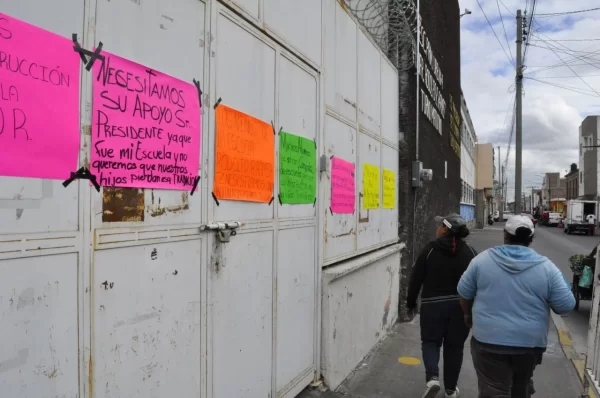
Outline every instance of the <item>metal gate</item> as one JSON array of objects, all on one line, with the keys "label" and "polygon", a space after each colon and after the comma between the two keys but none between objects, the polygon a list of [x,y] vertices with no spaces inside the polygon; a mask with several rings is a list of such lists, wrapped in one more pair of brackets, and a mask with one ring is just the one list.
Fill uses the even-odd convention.
[{"label": "metal gate", "polygon": [[[585,378],[584,383],[585,391],[588,392],[588,387],[593,390],[596,396],[600,396],[600,320],[599,312],[600,308],[600,255],[596,255],[596,264],[593,282],[594,285],[592,303],[590,314],[587,345],[587,353],[585,363]],[[597,248],[600,250],[600,246]]]},{"label": "metal gate", "polygon": [[[295,30],[299,38],[310,37],[318,45],[306,48],[303,42],[284,47],[285,34],[276,41],[271,38],[291,23],[284,21],[285,15],[296,25],[304,23],[277,3],[251,0],[223,5],[215,0],[138,1],[56,0],[52,4],[35,0],[4,1],[2,12],[70,39],[75,32],[84,48],[92,48],[102,41],[105,50],[186,81],[198,80],[203,91],[201,175],[199,194],[169,190],[102,188],[100,194],[79,180],[64,188],[59,181],[0,177],[0,309],[2,316],[0,335],[9,337],[0,350],[0,389],[6,397],[202,397],[213,398],[293,397],[316,376],[319,337],[318,286],[320,278],[318,204],[283,206],[275,199],[271,204],[213,200],[216,101],[302,137],[321,143],[320,35]],[[89,166],[91,137],[92,73],[81,70],[80,110],[81,130],[80,166]],[[297,12],[312,12],[320,24],[320,1],[312,1]],[[238,229],[227,243],[217,237],[218,229]],[[274,197],[279,192],[276,167]]]}]

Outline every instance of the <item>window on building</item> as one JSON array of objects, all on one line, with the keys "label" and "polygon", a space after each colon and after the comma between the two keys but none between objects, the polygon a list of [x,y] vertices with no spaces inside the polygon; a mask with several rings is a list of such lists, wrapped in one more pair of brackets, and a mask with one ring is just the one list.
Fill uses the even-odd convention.
[{"label": "window on building", "polygon": [[579,176],[579,182],[581,185],[582,181],[582,171],[580,171]]}]

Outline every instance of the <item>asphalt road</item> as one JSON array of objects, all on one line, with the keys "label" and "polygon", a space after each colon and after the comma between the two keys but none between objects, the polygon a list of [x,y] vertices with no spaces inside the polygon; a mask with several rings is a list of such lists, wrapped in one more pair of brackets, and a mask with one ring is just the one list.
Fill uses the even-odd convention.
[{"label": "asphalt road", "polygon": [[[565,234],[561,228],[537,226],[533,243],[531,247],[541,254],[549,258],[563,273],[568,281],[572,281],[572,273],[569,267],[568,258],[574,254],[589,254],[600,241],[600,236],[570,235]],[[576,350],[581,354],[585,354],[587,343],[587,334],[591,301],[581,301],[578,311],[562,316],[569,330]],[[495,223],[490,227],[482,230],[475,230],[468,240],[476,250],[481,251],[494,246],[502,244],[504,223]]]}]

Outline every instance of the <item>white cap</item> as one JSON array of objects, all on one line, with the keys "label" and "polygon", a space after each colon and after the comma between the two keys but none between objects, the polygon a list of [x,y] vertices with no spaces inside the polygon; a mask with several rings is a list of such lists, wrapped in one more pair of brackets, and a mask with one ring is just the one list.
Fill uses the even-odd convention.
[{"label": "white cap", "polygon": [[512,235],[516,235],[516,230],[521,227],[526,228],[530,230],[531,234],[530,236],[534,234],[534,227],[533,223],[529,217],[522,215],[515,215],[510,217],[509,217],[505,225],[505,229],[508,233]]}]

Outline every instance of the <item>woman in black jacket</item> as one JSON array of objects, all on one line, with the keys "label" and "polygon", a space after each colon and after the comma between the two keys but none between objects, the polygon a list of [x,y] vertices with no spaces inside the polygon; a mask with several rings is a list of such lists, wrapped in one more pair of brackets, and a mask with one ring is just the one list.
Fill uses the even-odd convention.
[{"label": "woman in black jacket", "polygon": [[410,280],[407,301],[407,308],[415,310],[419,293],[422,288],[420,318],[423,362],[426,370],[426,387],[422,398],[431,398],[436,396],[440,389],[438,365],[442,344],[444,348],[444,385],[447,398],[457,398],[459,393],[457,383],[462,365],[464,344],[470,330],[465,323],[457,291],[458,282],[472,260],[478,253],[463,240],[470,234],[465,221],[456,213],[447,216],[435,218],[437,224],[436,239],[424,247],[416,260]]}]

